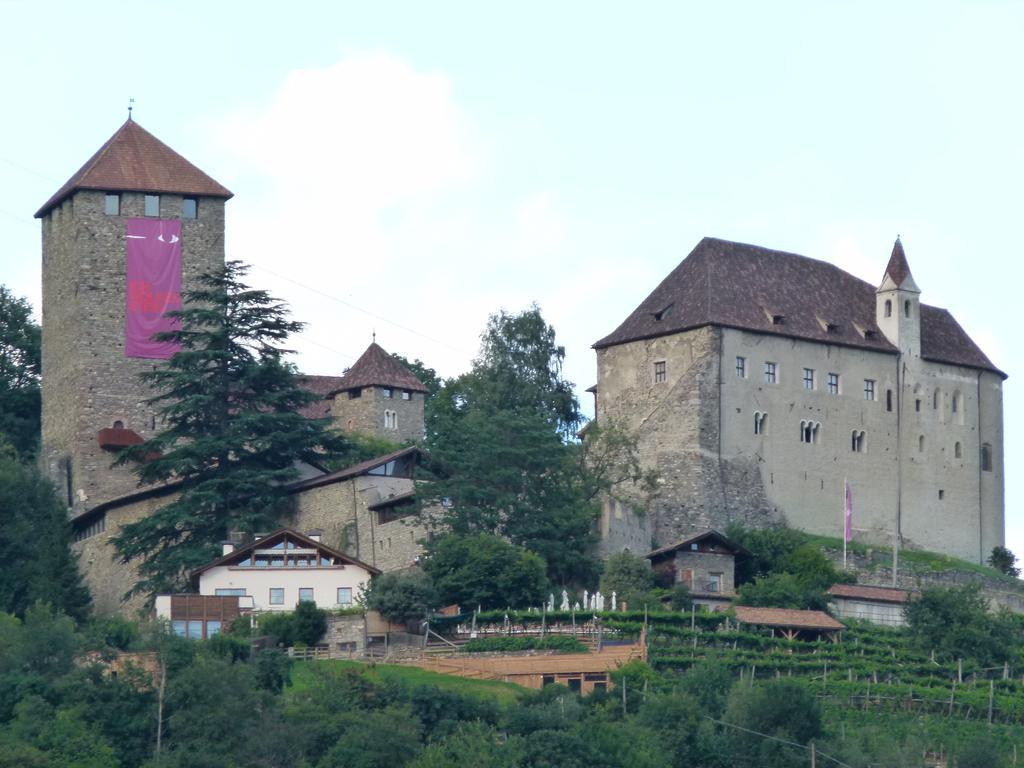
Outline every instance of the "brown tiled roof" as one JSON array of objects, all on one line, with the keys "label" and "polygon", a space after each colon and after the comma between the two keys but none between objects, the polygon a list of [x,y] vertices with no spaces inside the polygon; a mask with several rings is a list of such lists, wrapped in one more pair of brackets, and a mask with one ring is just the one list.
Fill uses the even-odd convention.
[{"label": "brown tiled roof", "polygon": [[692,543],[696,543],[704,540],[710,538],[714,539],[724,546],[732,550],[734,555],[744,555],[749,556],[751,553],[743,547],[730,539],[720,532],[713,530],[708,530],[660,548],[650,552],[643,557],[650,559],[687,547]]},{"label": "brown tiled roof", "polygon": [[[876,287],[828,263],[795,254],[712,238],[704,238],[615,331],[593,344],[598,349],[710,325],[715,325],[896,354],[897,350],[876,327]],[[946,310],[921,304],[921,356],[927,359],[999,372]],[[865,337],[860,328],[873,332]]]},{"label": "brown tiled roof", "polygon": [[34,215],[40,218],[77,189],[165,193],[230,198],[231,192],[144,129],[130,118]]},{"label": "brown tiled roof", "polygon": [[385,455],[373,458],[330,473],[295,482],[289,486],[289,493],[293,493],[308,489],[351,479],[362,475],[393,460],[412,454],[419,454],[419,449],[413,445]]},{"label": "brown tiled roof", "polygon": [[828,590],[828,594],[838,597],[867,600],[878,602],[899,603],[907,603],[910,594],[905,590],[881,587],[847,584],[835,584]]},{"label": "brown tiled roof", "polygon": [[897,287],[901,286],[906,279],[911,276],[909,265],[907,261],[904,249],[899,238],[896,239],[891,256],[886,268],[884,275],[890,277]]},{"label": "brown tiled roof", "polygon": [[824,612],[773,608],[741,606],[735,606],[734,610],[737,620],[742,623],[798,629],[831,630],[844,630],[845,626]]},{"label": "brown tiled roof", "polygon": [[232,561],[244,559],[243,556],[255,549],[264,548],[269,544],[286,535],[290,539],[296,539],[307,547],[320,549],[346,563],[361,567],[373,575],[377,575],[382,572],[374,567],[313,539],[292,529],[282,528],[238,548],[192,571],[190,577],[194,585],[198,583],[197,579],[202,573],[217,566],[231,563]]},{"label": "brown tiled roof", "polygon": [[374,341],[353,365],[342,377],[337,387],[329,394],[369,386],[380,386],[422,392],[428,391],[425,385],[410,371]]},{"label": "brown tiled roof", "polygon": [[333,400],[331,393],[338,391],[342,378],[338,376],[310,375],[303,374],[298,376],[298,386],[320,397],[320,399],[300,409],[299,413],[307,418],[315,419],[320,418],[328,418],[331,414],[331,407]]}]

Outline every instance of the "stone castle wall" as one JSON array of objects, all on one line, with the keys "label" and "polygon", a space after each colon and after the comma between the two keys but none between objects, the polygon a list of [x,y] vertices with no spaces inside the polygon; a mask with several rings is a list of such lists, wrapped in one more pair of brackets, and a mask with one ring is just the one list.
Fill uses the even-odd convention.
[{"label": "stone castle wall", "polygon": [[[347,391],[337,393],[334,398],[331,411],[335,426],[339,429],[373,436],[403,444],[422,441],[424,434],[424,393],[410,391],[408,400],[403,399],[401,389],[390,389],[391,397],[385,397],[385,387],[362,387],[360,396],[353,399]],[[385,411],[393,412],[397,421],[397,427],[388,427]]]},{"label": "stone castle wall", "polygon": [[[125,217],[143,217],[143,194],[121,193],[121,216],[105,215],[103,191],[81,190],[43,218],[43,309],[42,460],[48,473],[70,504],[73,518],[102,503],[137,491],[137,481],[130,467],[111,468],[115,455],[98,447],[97,432],[118,420],[146,439],[159,429],[156,407],[144,403],[154,393],[138,379],[139,374],[160,365],[160,361],[124,357],[126,288],[125,271]],[[224,200],[199,198],[198,219],[182,219],[183,291],[195,287],[199,274],[224,268]],[[182,196],[160,195],[161,218],[180,217]]]}]

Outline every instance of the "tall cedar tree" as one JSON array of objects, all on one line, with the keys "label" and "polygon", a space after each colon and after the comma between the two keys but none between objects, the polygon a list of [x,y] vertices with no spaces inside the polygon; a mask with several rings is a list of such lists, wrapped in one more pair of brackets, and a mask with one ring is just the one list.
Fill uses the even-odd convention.
[{"label": "tall cedar tree", "polygon": [[31,458],[37,450],[41,422],[40,414],[41,328],[31,320],[31,307],[25,299],[16,297],[4,286],[0,286],[0,443],[9,442],[23,459]]},{"label": "tall cedar tree", "polygon": [[593,583],[596,576],[594,522],[598,513],[597,498],[622,479],[639,479],[634,445],[613,429],[581,446],[571,441],[582,420],[572,383],[562,377],[564,349],[556,344],[554,329],[545,322],[537,306],[514,316],[505,312],[492,316],[482,337],[481,351],[470,372],[445,383],[427,411],[427,444],[438,480],[431,484],[431,496],[450,499],[445,521],[458,534],[492,533],[507,537],[513,543],[538,553],[547,564],[549,577],[558,584]]},{"label": "tall cedar tree", "polygon": [[328,430],[327,422],[305,419],[297,411],[316,397],[297,385],[294,368],[283,359],[290,352],[279,346],[304,324],[290,319],[286,306],[261,290],[252,289],[241,281],[248,269],[238,261],[229,261],[223,272],[203,275],[198,289],[185,293],[185,308],[175,313],[181,329],[155,335],[158,340],[179,342],[181,348],[167,364],[142,376],[159,393],[147,402],[158,405],[165,429],[155,437],[123,453],[120,463],[135,461],[140,484],[172,482],[180,487],[180,495],[151,515],[124,527],[114,541],[124,562],[139,560],[141,577],[130,593],[150,594],[182,586],[188,572],[219,554],[218,544],[231,530],[252,531],[274,527],[288,509],[287,483],[297,478],[296,462],[321,460],[345,449],[345,441]]}]

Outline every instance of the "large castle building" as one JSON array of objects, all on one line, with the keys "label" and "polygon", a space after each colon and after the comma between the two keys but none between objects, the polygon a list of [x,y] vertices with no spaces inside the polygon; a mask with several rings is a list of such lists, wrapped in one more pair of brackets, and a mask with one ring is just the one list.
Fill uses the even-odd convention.
[{"label": "large castle building", "polygon": [[[231,192],[130,119],[36,212],[42,226],[42,463],[68,507],[77,552],[98,613],[124,612],[141,606],[139,599],[125,603],[122,598],[137,578],[134,565],[121,563],[111,541],[124,525],[150,514],[175,497],[176,483],[141,487],[131,465],[113,465],[120,450],[157,434],[161,428],[158,406],[146,403],[155,394],[139,375],[166,364],[175,349],[152,341],[153,332],[167,330],[165,312],[181,307],[181,294],[197,286],[199,275],[224,269],[225,206]],[[306,464],[300,468],[301,477],[288,488],[293,498],[291,518],[280,522],[293,528],[322,530],[323,542],[381,570],[408,568],[420,554],[428,530],[416,504],[414,476],[419,453],[409,446],[333,472]],[[305,413],[311,418],[332,418],[336,429],[369,435],[401,445],[422,439],[425,386],[404,366],[374,342],[343,376],[303,376],[301,384],[321,396]]]},{"label": "large castle building", "polygon": [[597,342],[596,422],[618,424],[637,436],[642,463],[656,475],[657,489],[650,497],[607,499],[600,522],[605,551],[646,551],[702,529],[723,527],[734,521],[758,526],[776,520],[816,534],[842,537],[846,486],[851,490],[853,538],[869,543],[921,548],[981,563],[1004,538],[1002,374],[946,310],[922,303],[901,242],[897,240],[878,287],[867,283],[830,264],[794,254],[706,237],[612,333]]}]

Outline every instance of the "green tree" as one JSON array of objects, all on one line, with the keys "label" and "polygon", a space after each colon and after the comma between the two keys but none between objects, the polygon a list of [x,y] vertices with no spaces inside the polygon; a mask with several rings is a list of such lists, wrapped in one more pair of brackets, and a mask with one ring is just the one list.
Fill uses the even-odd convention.
[{"label": "green tree", "polygon": [[988,564],[1002,573],[1017,578],[1020,576],[1020,568],[1016,566],[1017,559],[1013,552],[1004,546],[995,546],[988,559]]},{"label": "green tree", "polygon": [[402,623],[415,620],[422,620],[432,608],[438,607],[441,599],[429,575],[421,570],[410,570],[380,574],[373,578],[363,598],[363,602],[368,609],[375,610],[391,622]]},{"label": "green tree", "polygon": [[286,484],[298,477],[295,462],[322,460],[345,448],[345,440],[329,431],[326,422],[306,419],[298,411],[316,397],[297,385],[294,368],[284,361],[288,351],[279,346],[303,325],[289,319],[287,308],[264,291],[252,289],[241,281],[248,269],[237,261],[228,262],[223,272],[203,275],[199,288],[185,294],[186,307],[174,314],[180,321],[180,329],[155,336],[182,345],[167,365],[142,375],[158,393],[148,402],[159,405],[165,428],[159,434],[122,454],[121,463],[147,457],[135,467],[142,484],[173,482],[181,489],[178,497],[151,515],[125,526],[114,540],[124,562],[140,561],[140,579],[131,591],[150,594],[183,586],[187,572],[218,555],[217,543],[231,530],[258,530],[273,527],[289,507]]},{"label": "green tree", "polygon": [[522,765],[523,748],[518,736],[504,737],[493,728],[478,721],[461,722],[451,734],[430,744],[409,764],[410,768],[464,768],[471,765],[475,768],[517,768]]},{"label": "green tree", "polygon": [[32,311],[27,299],[15,297],[6,286],[0,285],[0,442],[8,441],[23,459],[31,458],[37,450],[41,424],[40,376],[41,372],[41,328],[31,319]]},{"label": "green tree", "polygon": [[822,719],[820,706],[813,695],[799,682],[784,678],[751,686],[741,683],[733,685],[724,720],[747,730],[727,729],[734,763],[753,764],[767,768],[778,766],[803,766],[808,762],[805,752],[765,738],[761,734],[805,745],[822,734]]},{"label": "green tree", "polygon": [[433,540],[424,567],[436,586],[443,603],[457,603],[468,608],[498,609],[508,607],[539,605],[543,600],[547,582],[544,562],[537,554],[511,544],[498,537],[487,534],[465,535],[449,534]]},{"label": "green tree", "polygon": [[1004,613],[988,614],[988,604],[977,583],[956,587],[930,587],[923,589],[920,595],[907,604],[905,613],[910,633],[923,651],[934,651],[947,658],[971,658],[984,664],[1001,663],[1013,657],[1015,635],[1012,618]]},{"label": "green tree", "polygon": [[957,753],[954,765],[958,768],[1000,768],[1007,763],[1005,756],[1001,753],[992,739],[983,737],[975,737],[963,745]]},{"label": "green tree", "polygon": [[540,554],[547,563],[550,580],[562,584],[592,583],[597,573],[594,524],[599,512],[598,498],[620,479],[639,475],[634,448],[612,429],[605,438],[588,439],[582,446],[571,442],[582,420],[571,383],[562,377],[564,349],[556,345],[554,332],[536,306],[515,316],[504,312],[492,316],[482,338],[481,350],[470,372],[446,382],[433,400],[427,419],[427,443],[436,480],[429,486],[432,499],[447,499],[446,522],[456,534],[494,533]]},{"label": "green tree", "polygon": [[632,608],[640,608],[648,593],[654,587],[654,576],[649,562],[646,558],[627,552],[612,554],[605,562],[600,583],[602,593],[610,596],[613,591],[617,593],[617,598],[626,602]]},{"label": "green tree", "polygon": [[422,382],[428,391],[426,396],[428,400],[438,393],[444,384],[444,380],[438,375],[435,369],[429,367],[423,362],[417,358],[411,361],[401,355],[393,352],[391,356],[404,366]]},{"label": "green tree", "polygon": [[0,612],[11,612],[21,617],[36,600],[48,603],[79,620],[84,619],[89,612],[91,599],[81,579],[77,557],[70,548],[70,530],[66,508],[57,497],[52,487],[35,466],[24,465],[9,456],[0,455],[0,561],[5,565],[0,570]]},{"label": "green tree", "polygon": [[405,764],[417,755],[421,748],[421,723],[406,710],[395,707],[390,707],[378,711],[346,713],[339,718],[344,724],[344,732],[336,743],[319,763],[320,768],[389,768]]}]

